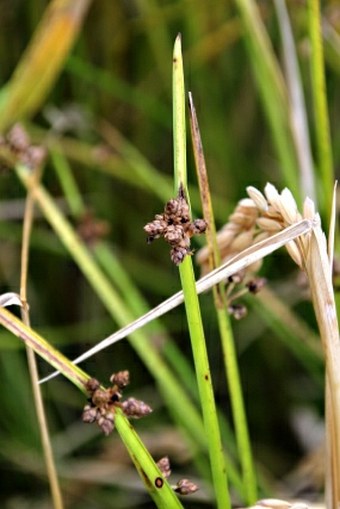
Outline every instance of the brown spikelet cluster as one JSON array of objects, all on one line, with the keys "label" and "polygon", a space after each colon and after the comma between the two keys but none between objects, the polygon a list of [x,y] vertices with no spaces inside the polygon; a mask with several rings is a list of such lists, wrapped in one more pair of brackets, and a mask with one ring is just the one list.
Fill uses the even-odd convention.
[{"label": "brown spikelet cluster", "polygon": [[110,231],[110,226],[108,222],[104,220],[97,219],[94,215],[93,210],[87,209],[80,219],[77,229],[78,233],[85,243],[91,246],[108,235]]},{"label": "brown spikelet cluster", "polygon": [[0,138],[0,148],[4,150],[5,160],[12,164],[16,164],[19,162],[32,169],[40,166],[45,158],[46,153],[45,149],[40,146],[33,145],[28,135],[23,126],[19,124],[15,124],[7,134],[6,136]]},{"label": "brown spikelet cluster", "polygon": [[190,240],[193,235],[201,234],[205,232],[207,226],[206,221],[202,219],[197,219],[191,222],[189,206],[187,202],[183,188],[180,188],[177,198],[172,199],[167,202],[164,208],[164,213],[156,215],[153,221],[145,225],[144,229],[148,236],[147,240],[149,244],[154,240],[163,237],[166,242],[171,246],[170,257],[174,264],[179,265],[184,259],[186,255],[191,255]]},{"label": "brown spikelet cluster", "polygon": [[238,273],[232,276],[228,280],[228,284],[226,294],[229,314],[239,321],[247,315],[247,307],[243,304],[239,302],[239,299],[247,293],[254,294],[258,293],[266,284],[266,279],[262,277],[257,277],[253,276],[250,280],[246,278],[246,272],[242,273]]},{"label": "brown spikelet cluster", "polygon": [[114,429],[114,422],[116,407],[121,408],[127,417],[140,418],[152,412],[152,409],[145,403],[134,398],[130,398],[122,402],[122,392],[129,383],[129,371],[121,371],[113,374],[110,378],[111,386],[106,389],[101,388],[99,381],[93,378],[89,379],[86,386],[89,396],[89,402],[84,408],[82,416],[83,423],[92,423],[96,422],[105,435],[109,435]]},{"label": "brown spikelet cluster", "polygon": [[[188,495],[193,493],[198,490],[198,486],[190,480],[186,479],[181,479],[174,485],[172,487],[173,490],[181,495]],[[157,465],[162,474],[165,479],[168,479],[171,475],[171,470],[170,461],[167,456],[160,459],[157,463]]]}]

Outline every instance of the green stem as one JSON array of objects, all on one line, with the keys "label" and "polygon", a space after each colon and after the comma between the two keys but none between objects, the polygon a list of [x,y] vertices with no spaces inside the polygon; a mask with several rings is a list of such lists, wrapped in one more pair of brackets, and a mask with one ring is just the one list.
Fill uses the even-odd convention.
[{"label": "green stem", "polygon": [[[239,459],[242,467],[243,479],[243,492],[248,505],[254,504],[257,499],[257,486],[246,416],[233,334],[227,309],[227,302],[225,294],[225,286],[223,282],[213,287],[213,294],[223,352],[225,370],[229,388]],[[204,216],[208,226],[206,234],[210,253],[209,260],[209,269],[213,270],[221,265],[221,259],[217,241],[214,215],[202,143],[195,109],[191,93],[189,93],[190,121],[195,160]]]},{"label": "green stem", "polygon": [[[230,393],[230,397],[239,459],[242,469],[244,495],[248,505],[254,504],[257,499],[257,488],[256,477],[249,434],[240,378],[233,335],[229,318],[226,311],[227,302],[224,295],[222,299],[223,308],[217,308],[217,313],[219,329],[223,351],[224,363]],[[221,294],[216,288],[214,293],[218,293],[217,298],[219,301]],[[220,291],[221,283],[218,287]]]},{"label": "green stem", "polygon": [[[231,507],[228,489],[228,484],[225,461],[213,390],[210,370],[199,304],[191,258],[187,256],[179,267],[180,276],[182,285],[189,332],[192,346],[197,381],[202,408],[204,425],[206,432],[215,494],[218,508],[226,509]],[[174,119],[174,166],[176,191],[182,186],[187,196],[186,160],[185,98],[183,68],[180,35],[175,41],[173,61],[173,97]]]},{"label": "green stem", "polygon": [[60,147],[56,148],[57,142],[50,149],[51,158],[65,196],[71,212],[75,217],[79,217],[85,210],[84,202],[80,193],[79,193],[77,184],[71,170],[68,160],[60,149]]},{"label": "green stem", "polygon": [[309,35],[311,43],[311,71],[316,135],[316,139],[318,154],[318,163],[321,181],[319,200],[321,210],[323,216],[329,225],[330,213],[330,205],[332,202],[334,179],[332,154],[330,138],[330,130],[327,103],[324,62],[319,0],[308,0],[309,26]]}]

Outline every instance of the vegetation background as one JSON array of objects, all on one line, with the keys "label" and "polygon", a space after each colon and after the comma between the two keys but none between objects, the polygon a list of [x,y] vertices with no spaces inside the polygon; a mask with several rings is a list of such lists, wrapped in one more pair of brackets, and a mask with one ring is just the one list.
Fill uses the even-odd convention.
[{"label": "vegetation background", "polygon": [[[80,233],[96,217],[115,262],[112,279],[127,273],[132,285],[120,280],[132,299],[123,295],[134,317],[141,314],[132,304],[136,290],[142,295],[149,310],[180,289],[177,269],[169,259],[168,248],[162,241],[147,246],[143,228],[172,196],[172,46],[177,33],[182,34],[187,89],[193,92],[203,141],[217,225],[221,227],[249,184],[262,189],[268,180],[280,189],[287,185],[292,188],[300,175],[283,158],[268,110],[268,98],[276,85],[268,80],[266,92],[257,71],[265,59],[251,51],[251,35],[238,1],[150,0],[123,1],[99,0],[92,2],[75,43],[46,95],[42,91],[39,105],[11,120],[24,120],[34,141],[50,146],[42,181]],[[248,316],[233,325],[253,451],[264,494],[299,495],[320,489],[322,465],[322,420],[324,395],[322,357],[317,345],[315,320],[304,283],[284,250],[266,260],[260,274],[266,276],[271,293],[247,298]],[[58,468],[69,508],[152,507],[117,435],[105,438],[96,427],[83,424],[80,418],[85,398],[66,380],[59,378],[42,387]],[[72,359],[123,325],[113,319],[38,210],[31,238],[28,296],[32,326]],[[1,508],[18,509],[51,507],[23,344],[2,329],[0,336],[1,434],[0,441]],[[201,490],[193,498],[185,500],[186,507],[209,507],[209,499],[193,457],[193,451],[165,405],[152,374],[126,339],[82,364],[85,370],[105,383],[113,372],[128,368],[132,381],[127,393],[148,402],[155,412],[135,425],[155,459],[169,454],[176,479],[180,476],[198,480]],[[25,191],[14,172],[3,169],[0,180],[0,293],[20,290],[20,252]],[[49,2],[41,0],[2,0],[0,27],[0,79],[3,86],[0,113],[5,111],[6,87]],[[337,1],[322,4],[328,108],[335,169],[339,166],[340,36],[340,10]],[[291,0],[287,4],[300,69],[313,158],[317,162],[317,125],[314,118],[307,3]],[[200,298],[217,402],[225,417],[230,420],[230,406],[212,298],[209,293]],[[161,321],[183,355],[176,364],[193,363],[183,307],[177,308]],[[262,1],[255,4],[268,34],[276,61],[283,71],[283,48],[278,15],[274,2]],[[189,143],[189,180],[195,217],[201,216],[194,165]],[[163,355],[166,337],[150,333],[150,347]],[[54,50],[43,49],[46,65],[62,47],[62,32],[55,41]],[[41,83],[40,73],[24,84],[28,93]],[[314,181],[321,196],[326,183],[315,170]],[[292,161],[296,156],[293,142],[286,137]],[[51,368],[39,360],[40,374],[47,374]],[[305,196],[296,189],[298,201]]]}]

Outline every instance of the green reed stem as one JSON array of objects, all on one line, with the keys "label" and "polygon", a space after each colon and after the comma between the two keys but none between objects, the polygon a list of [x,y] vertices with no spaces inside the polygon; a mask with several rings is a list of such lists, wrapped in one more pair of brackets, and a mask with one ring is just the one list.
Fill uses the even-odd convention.
[{"label": "green reed stem", "polygon": [[[179,267],[179,270],[183,292],[189,332],[192,346],[196,375],[208,444],[212,475],[217,505],[221,509],[231,508],[228,488],[228,484],[225,460],[214,396],[210,370],[202,321],[191,258],[187,255]],[[174,47],[173,62],[173,105],[174,127],[174,161],[175,185],[176,193],[181,186],[187,197],[186,158],[185,98],[183,66],[181,47],[181,37],[177,36]]]},{"label": "green reed stem", "polygon": [[[234,339],[229,316],[227,310],[228,306],[225,294],[225,286],[223,282],[213,288],[213,294],[223,352],[224,364],[229,388],[239,459],[242,468],[243,486],[244,497],[248,505],[254,504],[257,499],[257,485],[248,429],[236,352]],[[206,234],[210,252],[209,267],[211,271],[222,264],[216,236],[216,228],[203,149],[196,113],[191,93],[189,93],[190,121],[194,152],[197,173],[202,202],[203,214],[208,226]]]},{"label": "green reed stem", "polygon": [[334,180],[332,151],[330,137],[330,130],[327,103],[325,75],[323,47],[321,27],[320,4],[319,0],[308,0],[309,28],[309,35],[311,43],[311,67],[312,87],[314,107],[315,129],[317,149],[318,153],[318,168],[320,177],[322,184],[319,188],[319,197],[320,208],[323,216],[329,225],[331,205],[332,201]]}]

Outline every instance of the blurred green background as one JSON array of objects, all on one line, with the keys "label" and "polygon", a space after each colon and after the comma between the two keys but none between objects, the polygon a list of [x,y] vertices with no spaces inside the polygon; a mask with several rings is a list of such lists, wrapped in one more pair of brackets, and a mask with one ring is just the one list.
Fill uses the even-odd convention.
[{"label": "blurred green background", "polygon": [[[51,145],[42,180],[75,226],[80,227],[76,193],[73,211],[65,198],[61,177],[71,171],[85,206],[108,229],[107,244],[150,309],[180,289],[177,268],[170,263],[167,246],[160,241],[147,246],[143,228],[174,194],[172,180],[172,49],[175,36],[181,31],[187,89],[193,92],[203,141],[218,228],[222,226],[249,184],[262,189],[268,180],[281,189],[289,183],[268,114],[256,67],[247,31],[237,2],[193,0],[95,0],[90,7],[75,44],[47,96],[33,114],[24,119],[34,141]],[[320,486],[323,401],[323,363],[314,337],[317,333],[308,293],[292,262],[283,250],[266,260],[261,271],[276,299],[267,294],[246,299],[248,317],[233,323],[253,451],[262,483],[263,494],[293,496],[316,491]],[[116,434],[105,439],[95,427],[83,425],[80,418],[85,398],[67,381],[59,378],[43,386],[50,428],[67,508],[104,508],[153,507]],[[28,294],[32,325],[71,359],[119,328],[38,210],[32,235]],[[0,436],[1,508],[18,509],[51,507],[24,352],[21,342],[2,329],[0,336],[1,431]],[[82,367],[105,384],[114,370],[129,369],[132,381],[127,393],[146,401],[155,409],[153,414],[135,425],[156,460],[168,453],[173,466],[175,480],[182,476],[197,480],[201,488],[197,495],[183,501],[185,507],[210,507],[209,492],[193,459],[195,454],[169,412],[151,374],[129,343],[125,340],[85,362]],[[3,169],[0,178],[0,292],[19,291],[20,251],[25,193],[14,172]],[[41,0],[2,0],[0,26],[0,84],[7,84],[49,2]],[[340,9],[337,1],[322,3],[329,116],[335,169],[339,167],[339,135]],[[294,38],[309,125],[312,154],[316,158],[315,125],[313,115],[306,2],[290,0],[287,6]],[[230,419],[229,400],[211,295],[201,297],[201,301],[217,401],[225,418]],[[165,316],[161,321],[190,365],[191,351],[182,306]],[[277,13],[273,1],[261,1],[256,4],[281,69],[283,52]],[[195,217],[201,215],[191,145],[189,140],[189,180]],[[165,341],[161,334],[151,344],[162,355]],[[47,374],[51,368],[39,360],[41,374]],[[315,185],[323,191],[316,176]]]}]

